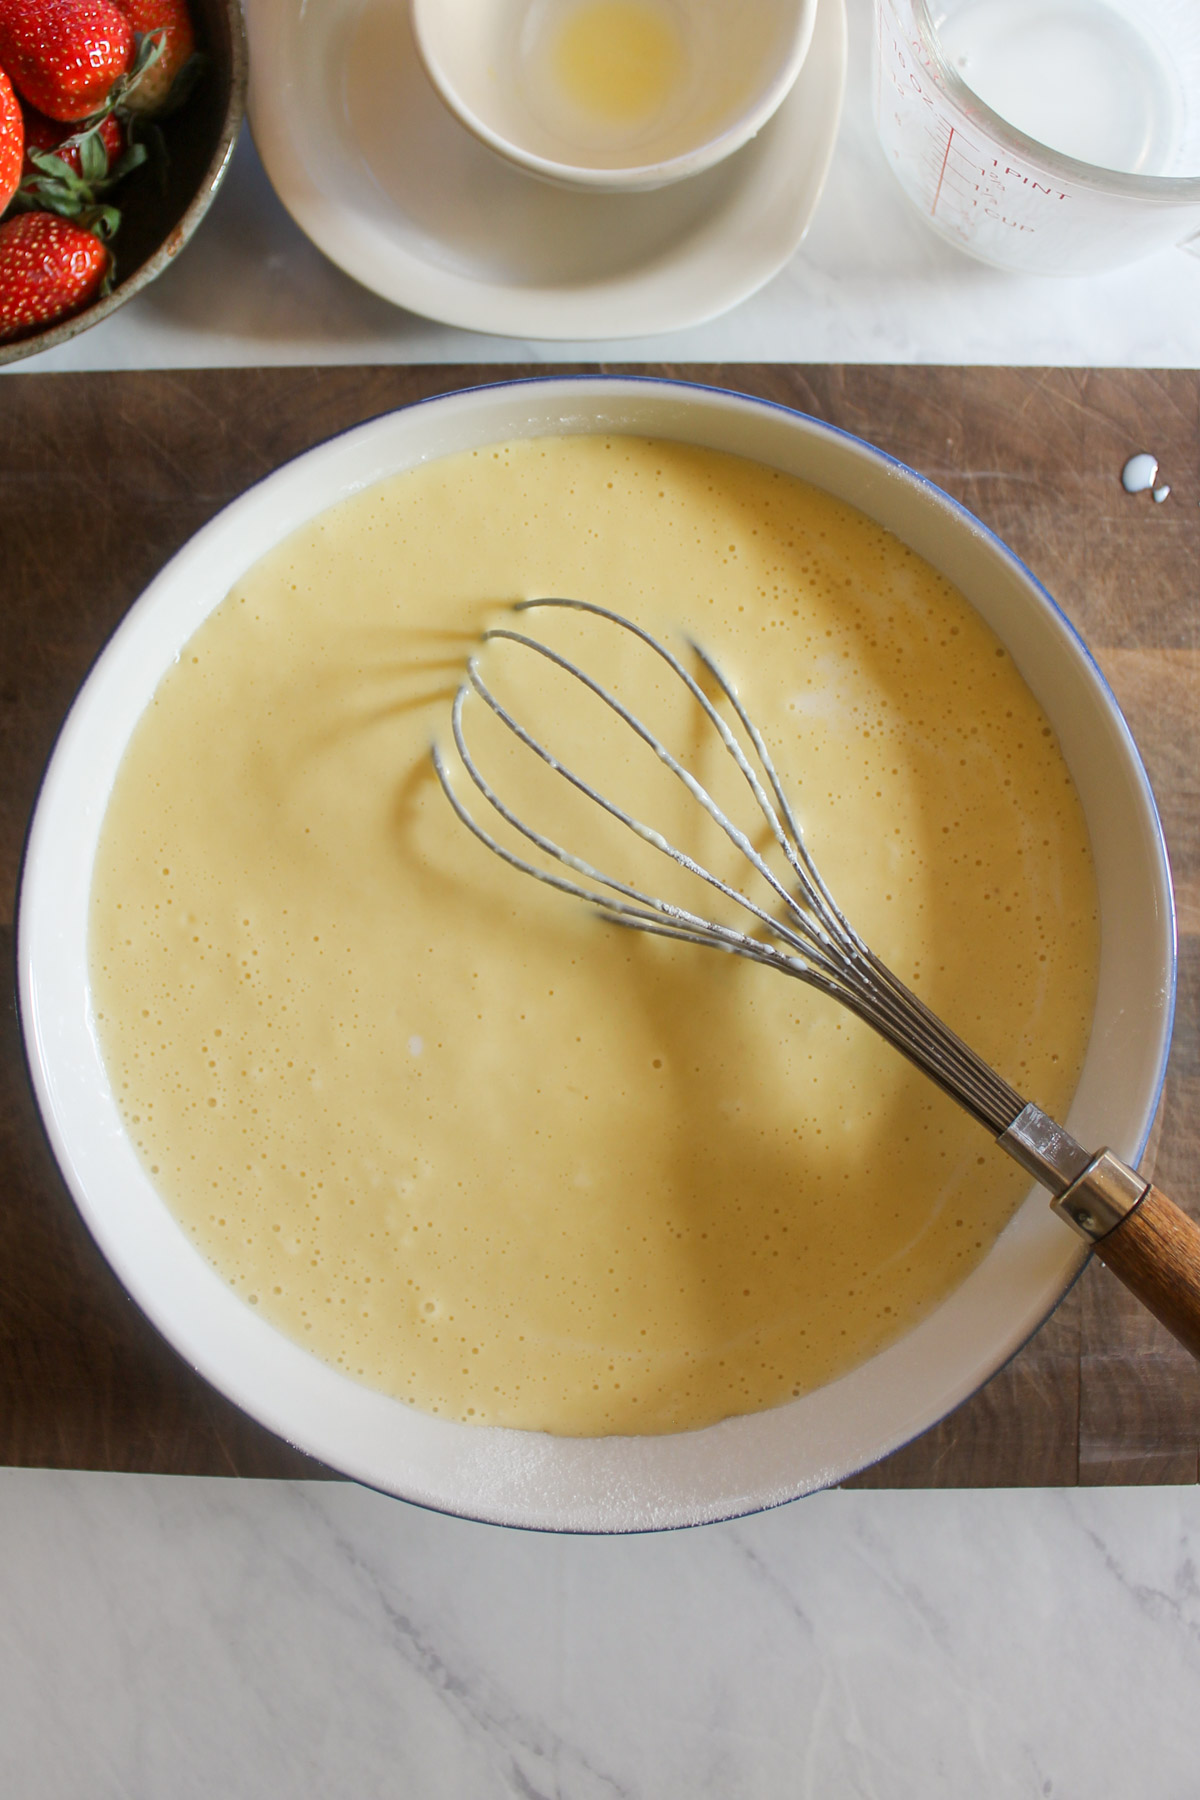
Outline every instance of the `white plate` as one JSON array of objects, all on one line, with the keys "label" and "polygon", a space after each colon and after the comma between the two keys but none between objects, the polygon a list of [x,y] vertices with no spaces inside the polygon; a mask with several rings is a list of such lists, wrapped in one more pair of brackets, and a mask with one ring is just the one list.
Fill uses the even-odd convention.
[{"label": "white plate", "polygon": [[845,0],[820,0],[812,43],[793,89],[758,137],[731,158],[694,179],[650,194],[572,194],[518,171],[484,148],[450,115],[428,81],[414,47],[404,0],[247,0],[247,24],[251,54],[249,114],[259,153],[281,201],[315,244],[346,272],[388,300],[447,324],[509,336],[566,339],[640,336],[701,323],[729,309],[769,281],[799,246],[816,206],[832,154],[846,75]]},{"label": "white plate", "polygon": [[511,383],[442,397],[375,420],[299,457],[225,509],[177,554],[129,613],[87,680],[60,735],[31,826],[21,887],[17,948],[22,1023],[33,1082],[55,1155],[91,1232],[131,1295],[189,1363],[252,1416],[345,1474],[413,1501],[482,1520],[563,1530],[632,1531],[700,1522],[763,1508],[843,1478],[927,1428],[985,1381],[1042,1322],[1083,1265],[1084,1247],[1034,1190],[982,1262],[947,1300],[900,1340],[843,1378],[786,1405],[699,1430],[658,1437],[582,1439],[450,1423],[359,1385],[272,1328],[217,1275],[163,1204],[122,1123],[98,1046],[90,1007],[87,938],[93,858],[115,775],[136,722],[183,645],[246,570],[297,527],[364,486],[432,458],[517,438],[567,431],[630,432],[708,445],[800,475],[863,509],[945,573],[1000,636],[1055,728],[1082,801],[1093,847],[1101,915],[1101,967],[1092,1040],[1067,1126],[1083,1144],[1106,1144],[1134,1163],[1142,1152],[1161,1088],[1171,1027],[1175,977],[1172,893],[1162,833],[1145,773],[1112,695],[1076,633],[1034,578],[996,538],[939,490],[856,438],[778,406],[730,393],[646,379],[580,377]]}]

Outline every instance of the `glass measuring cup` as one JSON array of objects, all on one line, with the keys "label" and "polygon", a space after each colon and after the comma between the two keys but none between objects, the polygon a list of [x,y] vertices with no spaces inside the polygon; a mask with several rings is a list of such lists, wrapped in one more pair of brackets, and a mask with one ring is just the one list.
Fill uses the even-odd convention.
[{"label": "glass measuring cup", "polygon": [[1048,274],[1088,274],[1126,264],[1173,243],[1200,254],[1200,6],[1196,0],[933,0],[876,0],[875,115],[882,146],[904,191],[941,235],[984,262],[1005,268]]}]

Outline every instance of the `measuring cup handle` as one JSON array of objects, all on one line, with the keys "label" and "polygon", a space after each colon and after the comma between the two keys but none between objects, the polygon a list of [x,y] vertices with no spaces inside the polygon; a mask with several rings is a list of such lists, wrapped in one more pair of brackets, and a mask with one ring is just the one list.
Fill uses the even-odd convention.
[{"label": "measuring cup handle", "polygon": [[1148,1309],[1192,1353],[1200,1358],[1200,1226],[1153,1185],[1118,1225],[1095,1243],[1095,1253]]}]

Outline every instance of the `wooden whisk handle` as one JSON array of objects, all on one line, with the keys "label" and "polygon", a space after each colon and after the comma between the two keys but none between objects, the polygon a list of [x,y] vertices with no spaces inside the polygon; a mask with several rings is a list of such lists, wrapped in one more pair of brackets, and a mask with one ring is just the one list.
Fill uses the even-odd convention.
[{"label": "wooden whisk handle", "polygon": [[1107,1149],[1094,1156],[1076,1180],[1051,1201],[1052,1209],[1090,1243],[1096,1254],[1180,1342],[1200,1359],[1200,1226],[1142,1176]]},{"label": "wooden whisk handle", "polygon": [[1153,1184],[1121,1222],[1095,1243],[1095,1253],[1142,1303],[1192,1354],[1200,1358],[1200,1227]]}]

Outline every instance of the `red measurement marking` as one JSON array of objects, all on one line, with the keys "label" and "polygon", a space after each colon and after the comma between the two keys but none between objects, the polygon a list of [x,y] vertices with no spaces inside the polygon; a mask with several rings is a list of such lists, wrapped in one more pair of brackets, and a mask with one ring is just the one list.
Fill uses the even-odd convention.
[{"label": "red measurement marking", "polygon": [[947,164],[956,128],[951,126],[942,161],[934,197],[930,210],[932,217],[936,210],[946,172]]}]

